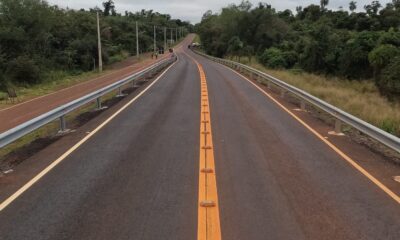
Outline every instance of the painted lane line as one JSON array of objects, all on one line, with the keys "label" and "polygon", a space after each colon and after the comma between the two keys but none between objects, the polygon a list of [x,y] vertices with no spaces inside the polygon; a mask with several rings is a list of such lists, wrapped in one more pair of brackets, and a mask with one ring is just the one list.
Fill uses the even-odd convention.
[{"label": "painted lane line", "polygon": [[3,210],[20,196],[48,173],[60,163],[64,160],[72,153],[82,145],[99,131],[110,122],[118,115],[127,108],[138,99],[145,93],[167,73],[169,69],[179,62],[179,57],[178,60],[162,72],[158,78],[154,80],[154,81],[135,97],[122,107],[116,112],[106,120],[77,143],[58,158],[28,182],[13,194],[0,204],[0,212]]},{"label": "painted lane line", "polygon": [[200,125],[200,132],[199,181],[198,212],[198,231],[197,240],[221,240],[221,235],[218,196],[217,191],[216,176],[212,136],[211,120],[211,116],[208,98],[207,79],[202,66],[193,58],[183,51],[183,53],[189,57],[197,66],[199,72],[202,85],[201,84]]},{"label": "painted lane line", "polygon": [[400,205],[400,197],[392,191],[371,174],[366,170],[358,164],[350,157],[329,141],[323,136],[306,123],[287,108],[283,105],[271,95],[254,83],[249,79],[243,75],[224,65],[220,64],[222,66],[228,69],[238,75],[251,84],[269,98],[296,120],[312,133],[320,140],[327,145],[343,159],[358,171],[366,177],[373,183],[388,195],[396,202]]}]

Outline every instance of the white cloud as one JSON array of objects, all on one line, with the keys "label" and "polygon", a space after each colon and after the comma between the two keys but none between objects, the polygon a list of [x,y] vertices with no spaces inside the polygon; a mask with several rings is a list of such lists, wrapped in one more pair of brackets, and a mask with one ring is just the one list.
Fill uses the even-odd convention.
[{"label": "white cloud", "polygon": [[[204,12],[211,9],[213,12],[217,12],[223,7],[231,3],[240,3],[240,1],[228,0],[114,0],[118,12],[130,11],[133,12],[139,11],[142,9],[152,9],[157,12],[169,14],[174,18],[190,21],[193,23],[199,22]],[[310,4],[319,4],[319,0],[305,0],[301,1],[297,0],[267,0],[269,1],[261,0],[257,1],[251,0],[252,4],[257,4],[259,2],[266,2],[270,4],[278,10],[290,9],[294,10],[297,5],[306,6]],[[92,8],[96,6],[102,7],[103,0],[46,0],[52,4],[56,4],[62,7],[67,7],[75,9],[86,8],[84,9]],[[329,8],[338,9],[341,5],[344,9],[348,9],[348,5],[351,0],[330,0]],[[369,4],[373,0],[356,0],[359,10],[363,9],[364,5]],[[380,3],[384,5],[392,0],[381,0]]]}]

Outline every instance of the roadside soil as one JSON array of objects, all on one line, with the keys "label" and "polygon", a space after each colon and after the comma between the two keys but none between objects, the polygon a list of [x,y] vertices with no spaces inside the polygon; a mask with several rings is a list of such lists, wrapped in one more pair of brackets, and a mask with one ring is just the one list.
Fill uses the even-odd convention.
[{"label": "roadside soil", "polygon": [[139,62],[134,58],[128,58],[127,60],[114,64],[109,67],[113,71],[104,75],[77,84],[46,95],[29,100],[4,109],[0,110],[0,133],[4,132],[25,122],[62,105],[79,98],[89,93],[104,87],[124,78],[149,66],[170,56],[166,54],[156,59],[147,58],[144,60]]}]

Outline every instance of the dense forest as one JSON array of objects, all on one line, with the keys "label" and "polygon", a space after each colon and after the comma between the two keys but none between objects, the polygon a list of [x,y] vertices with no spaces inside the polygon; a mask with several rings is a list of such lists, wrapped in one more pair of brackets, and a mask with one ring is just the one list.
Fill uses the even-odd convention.
[{"label": "dense forest", "polygon": [[297,69],[319,74],[333,75],[349,79],[361,80],[366,79],[374,79],[378,87],[382,93],[392,98],[400,95],[400,0],[394,0],[383,7],[378,0],[364,6],[357,6],[357,2],[353,1],[336,11],[326,9],[330,0],[321,0],[319,5],[299,6],[294,13],[290,10],[276,11],[271,5],[263,3],[253,6],[249,1],[244,1],[239,5],[232,4],[222,9],[218,15],[209,11],[204,14],[201,23],[195,26],[206,52],[219,57],[239,56],[256,56],[259,62],[270,68]]},{"label": "dense forest", "polygon": [[[0,0],[0,90],[5,90],[6,86],[22,84],[26,85],[38,83],[57,73],[79,74],[80,72],[93,70],[98,61],[97,46],[97,30],[96,13],[100,11],[101,19],[101,29],[103,49],[103,61],[108,64],[117,61],[127,56],[136,54],[135,27],[135,22],[138,21],[139,27],[139,42],[141,51],[151,51],[153,47],[153,25],[157,26],[157,44],[161,47],[164,41],[163,27],[174,29],[180,27],[190,29],[191,25],[178,19],[171,19],[171,15],[144,10],[134,12],[117,13],[113,0],[104,1],[102,9],[96,7],[88,10],[83,9],[79,10],[64,9],[50,5],[44,0]],[[170,30],[167,37],[170,38]]]}]

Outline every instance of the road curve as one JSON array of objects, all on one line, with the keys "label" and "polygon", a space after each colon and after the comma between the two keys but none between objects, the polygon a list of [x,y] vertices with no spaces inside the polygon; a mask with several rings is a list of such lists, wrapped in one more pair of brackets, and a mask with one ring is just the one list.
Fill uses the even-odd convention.
[{"label": "road curve", "polygon": [[195,60],[201,65],[207,79],[208,97],[211,116],[213,147],[221,234],[221,238],[228,240],[306,239],[400,239],[400,206],[368,179],[353,168],[329,147],[252,85],[237,74],[223,66],[209,61],[185,49],[178,51],[179,61],[173,66],[147,91],[31,187],[0,212],[0,239],[179,239],[185,240],[197,239],[198,217],[199,170],[201,109],[201,80]]}]

